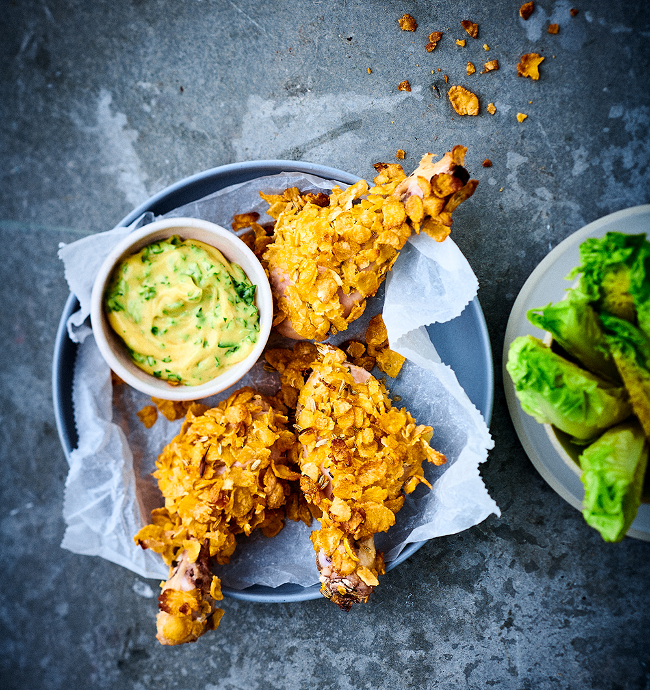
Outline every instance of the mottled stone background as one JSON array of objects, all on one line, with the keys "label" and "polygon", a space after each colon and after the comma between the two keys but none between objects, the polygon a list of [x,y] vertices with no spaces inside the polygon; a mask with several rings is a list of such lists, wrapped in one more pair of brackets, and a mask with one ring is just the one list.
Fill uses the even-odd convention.
[{"label": "mottled stone background", "polygon": [[[528,23],[519,20],[517,0],[412,1],[350,0],[4,0],[0,52],[0,227],[3,255],[1,289],[1,492],[0,687],[23,689],[93,688],[225,690],[389,688],[650,689],[650,544],[630,539],[609,546],[543,481],[525,455],[512,427],[499,378],[504,331],[515,296],[537,263],[564,238],[598,216],[650,201],[650,4],[631,0],[541,0]],[[156,587],[115,564],[62,551],[62,501],[67,465],[55,428],[50,378],[54,334],[68,291],[56,253],[58,244],[108,229],[153,193],[190,174],[233,161],[279,158],[314,161],[370,178],[374,161],[393,161],[396,148],[406,150],[405,168],[412,169],[426,150],[441,153],[456,142],[468,146],[467,166],[481,182],[473,199],[456,212],[453,234],[481,281],[480,297],[492,339],[496,385],[492,431],[496,445],[481,473],[503,513],[466,532],[431,542],[386,577],[369,603],[346,615],[324,600],[271,606],[225,600],[226,614],[219,630],[193,645],[162,649],[154,639]],[[445,90],[456,82],[473,89],[482,101],[480,116],[460,118],[451,109]],[[519,55],[533,50],[545,55],[539,82],[516,77]],[[497,58],[500,71],[467,77],[464,64]],[[421,24],[416,33],[400,32],[396,20],[407,11]],[[459,26],[463,18],[480,23],[479,40],[471,40]],[[434,53],[425,53],[426,35],[436,29],[445,33]],[[547,34],[548,21],[560,23],[559,35]],[[396,91],[404,78],[413,85],[410,93]],[[494,117],[484,111],[490,100],[498,107]],[[521,125],[516,112],[529,114]]]}]

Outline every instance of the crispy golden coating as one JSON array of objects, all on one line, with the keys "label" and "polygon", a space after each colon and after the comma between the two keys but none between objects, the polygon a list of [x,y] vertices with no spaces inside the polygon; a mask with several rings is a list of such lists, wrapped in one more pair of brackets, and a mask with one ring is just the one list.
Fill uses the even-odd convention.
[{"label": "crispy golden coating", "polygon": [[285,191],[284,195],[260,195],[271,205],[267,213],[276,220],[272,241],[265,236],[262,258],[268,270],[278,309],[273,325],[291,328],[284,335],[322,341],[331,333],[342,331],[364,312],[367,297],[375,294],[411,233],[423,231],[438,241],[443,241],[450,232],[452,211],[473,193],[478,183],[471,179],[462,166],[466,149],[457,145],[437,163],[432,163],[432,154],[426,154],[415,172],[407,178],[400,164],[379,163],[374,166],[378,173],[371,188],[363,179],[344,191],[337,187],[333,189],[327,205],[314,203],[295,189]]},{"label": "crispy golden coating", "polygon": [[[309,525],[310,513],[296,489],[292,492],[289,482],[299,479],[297,463],[298,448],[294,433],[287,429],[287,417],[252,389],[242,388],[212,410],[198,404],[190,408],[180,432],[164,449],[157,461],[154,474],[165,500],[165,507],[152,511],[152,522],[141,529],[135,537],[135,542],[160,554],[171,568],[169,581],[164,584],[160,602],[161,612],[159,622],[168,632],[158,634],[166,640],[163,644],[176,644],[193,639],[216,623],[213,603],[220,591],[218,578],[206,581],[210,562],[228,563],[236,545],[235,536],[240,533],[248,535],[258,527],[269,538],[282,530],[283,518],[304,519]],[[181,579],[180,587],[174,582]]]},{"label": "crispy golden coating", "polygon": [[468,20],[464,20],[460,22],[463,28],[472,38],[476,39],[478,36],[478,31],[479,27],[477,23],[474,23]]},{"label": "crispy golden coating", "polygon": [[345,353],[337,348],[321,346],[319,361],[312,363],[312,372],[300,392],[295,426],[302,449],[300,458],[301,488],[307,500],[319,509],[321,529],[311,534],[321,576],[323,594],[346,610],[356,601],[366,601],[383,570],[383,556],[375,551],[373,538],[376,533],[388,530],[395,523],[395,515],[402,507],[405,494],[411,493],[420,482],[431,487],[423,475],[422,462],[427,461],[437,464],[445,463],[445,457],[428,445],[433,433],[432,427],[417,424],[406,408],[393,408],[383,384],[366,372],[347,363]]},{"label": "crispy golden coating", "polygon": [[417,23],[413,16],[409,14],[404,14],[398,21],[401,30],[406,31],[414,32],[417,28]]},{"label": "crispy golden coating", "polygon": [[520,10],[519,8],[519,13],[522,19],[526,21],[530,18],[534,10],[534,2],[530,1],[532,2],[527,2],[521,5]]}]

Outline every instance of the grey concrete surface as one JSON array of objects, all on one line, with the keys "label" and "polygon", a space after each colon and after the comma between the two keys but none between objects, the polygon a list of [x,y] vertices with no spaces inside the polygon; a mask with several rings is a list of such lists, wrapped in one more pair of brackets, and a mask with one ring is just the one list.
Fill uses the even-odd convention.
[{"label": "grey concrete surface", "polygon": [[[489,0],[383,2],[379,0],[120,0],[112,3],[77,0],[4,0],[0,52],[0,235],[2,239],[1,484],[0,688],[236,689],[469,688],[641,690],[650,688],[650,544],[629,539],[606,546],[574,510],[549,488],[529,462],[512,427],[500,382],[502,341],[510,308],[526,277],[553,246],[588,222],[619,209],[650,202],[650,4],[631,0],[540,0],[528,24],[518,19],[518,0]],[[151,194],[186,176],[225,163],[266,158],[293,158],[331,165],[369,178],[375,161],[393,162],[396,148],[405,149],[408,170],[427,149],[441,153],[456,142],[468,146],[467,167],[481,181],[476,195],[456,212],[453,235],[476,272],[493,347],[496,385],[492,431],[496,444],[481,474],[503,513],[463,533],[430,542],[384,579],[369,603],[346,615],[324,600],[271,606],[225,600],[226,614],[218,631],[192,645],[163,649],[155,640],[155,585],[110,562],[62,551],[62,501],[67,465],[55,429],[50,379],[53,339],[68,291],[56,253],[58,244],[108,229]],[[471,88],[481,99],[481,115],[461,118],[452,111],[445,89],[456,82]],[[539,82],[517,77],[515,66],[523,52],[544,54]],[[421,25],[415,33],[400,32],[396,20],[408,10]],[[468,38],[458,23],[467,18],[480,23],[479,39]],[[434,53],[425,52],[426,35],[436,29],[445,33]],[[479,75],[484,60],[497,58],[498,72]],[[412,84],[410,95],[396,90],[404,78]],[[560,23],[560,34],[547,34],[548,21]],[[466,76],[466,61],[477,64],[477,74]],[[494,117],[484,111],[489,101],[498,107]],[[518,111],[529,115],[521,125],[514,117]]]}]

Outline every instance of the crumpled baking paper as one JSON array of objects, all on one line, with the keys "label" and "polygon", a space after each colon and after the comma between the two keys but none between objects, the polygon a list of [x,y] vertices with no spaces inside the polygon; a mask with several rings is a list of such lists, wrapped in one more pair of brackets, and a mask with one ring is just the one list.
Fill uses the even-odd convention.
[{"label": "crumpled baking paper", "polygon": [[[377,547],[385,552],[387,562],[394,560],[408,543],[460,532],[501,511],[488,494],[477,469],[494,445],[484,420],[460,386],[453,371],[441,362],[424,326],[456,318],[477,293],[478,282],[464,256],[449,237],[441,244],[422,234],[411,238],[396,262],[385,285],[368,303],[365,313],[346,330],[329,339],[335,345],[352,338],[363,338],[369,319],[382,310],[392,348],[408,358],[398,377],[386,384],[420,423],[434,426],[433,447],[446,454],[448,462],[439,468],[425,462],[425,474],[434,487],[431,492],[421,485],[406,501],[390,531],[376,536]],[[73,402],[79,445],[70,455],[63,511],[67,527],[61,546],[76,553],[101,556],[146,577],[166,579],[168,571],[159,555],[136,546],[132,536],[147,522],[150,511],[164,502],[151,475],[157,455],[179,430],[182,421],[168,422],[161,414],[153,428],[146,430],[135,414],[151,400],[125,384],[112,387],[110,373],[95,344],[88,318],[93,279],[104,257],[126,234],[155,219],[147,212],[128,228],[117,228],[60,247],[59,256],[64,262],[66,278],[81,307],[68,321],[68,336],[79,344],[73,384]],[[319,581],[307,525],[286,520],[284,529],[271,540],[256,532],[240,541],[230,564],[216,568],[225,586],[240,589],[256,584],[274,587],[289,582],[309,587]],[[285,173],[235,185],[170,212],[162,217],[198,217],[229,228],[234,214],[256,210],[265,223],[267,206],[257,192],[278,193],[288,187],[329,191],[337,183],[301,173]],[[235,386],[207,402],[214,403],[246,384],[264,393],[272,394],[280,385],[276,374],[264,371],[261,361]],[[291,347],[293,342],[273,334],[269,345]]]}]

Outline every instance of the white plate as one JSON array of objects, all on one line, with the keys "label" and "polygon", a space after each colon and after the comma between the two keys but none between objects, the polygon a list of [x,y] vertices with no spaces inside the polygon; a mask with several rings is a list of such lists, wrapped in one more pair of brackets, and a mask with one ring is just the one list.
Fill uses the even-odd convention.
[{"label": "white plate", "polygon": [[[518,436],[528,456],[545,481],[563,498],[575,508],[582,511],[584,489],[579,477],[558,453],[542,425],[524,412],[515,394],[514,386],[506,370],[508,351],[513,340],[518,336],[527,335],[543,338],[544,332],[529,323],[525,315],[529,309],[542,307],[560,301],[571,284],[565,277],[580,263],[579,246],[587,238],[599,238],[612,231],[630,234],[650,233],[650,205],[643,205],[614,213],[591,223],[567,238],[548,254],[535,269],[522,288],[511,311],[506,331],[503,356],[503,377],[507,403]],[[642,504],[627,535],[650,542],[650,504]]]}]

